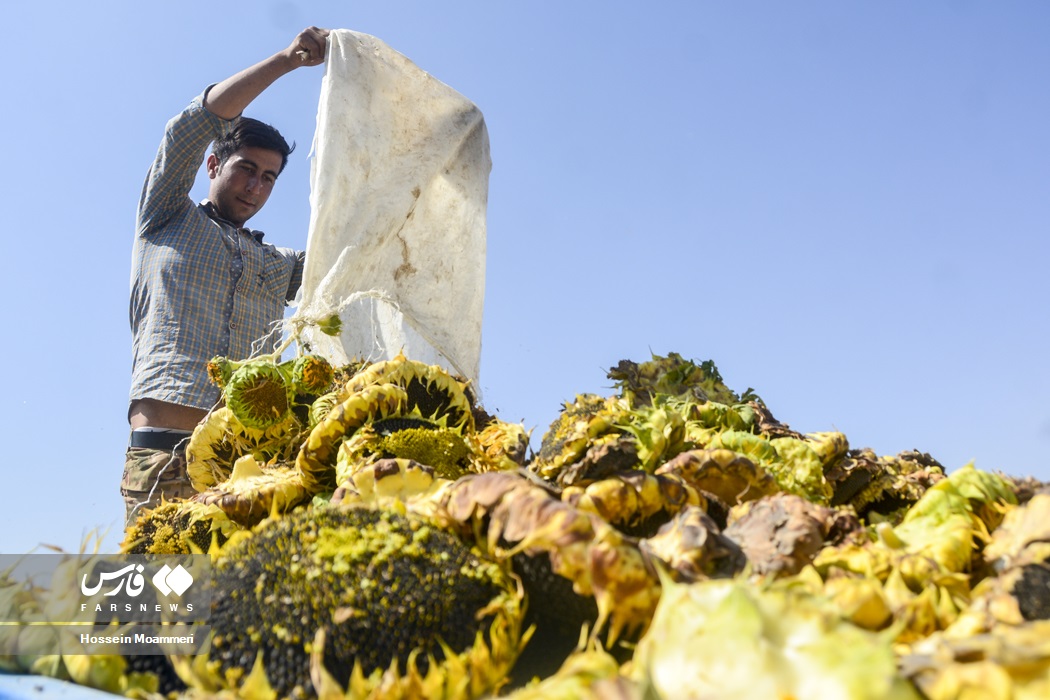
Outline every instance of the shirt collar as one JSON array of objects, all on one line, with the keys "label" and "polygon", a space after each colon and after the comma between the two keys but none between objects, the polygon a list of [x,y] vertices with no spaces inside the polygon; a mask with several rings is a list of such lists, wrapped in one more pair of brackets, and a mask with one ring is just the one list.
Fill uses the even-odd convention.
[{"label": "shirt collar", "polygon": [[200,206],[207,215],[216,222],[231,226],[237,229],[253,236],[257,242],[262,243],[264,235],[263,232],[237,226],[220,215],[213,203],[206,199],[201,202]]}]

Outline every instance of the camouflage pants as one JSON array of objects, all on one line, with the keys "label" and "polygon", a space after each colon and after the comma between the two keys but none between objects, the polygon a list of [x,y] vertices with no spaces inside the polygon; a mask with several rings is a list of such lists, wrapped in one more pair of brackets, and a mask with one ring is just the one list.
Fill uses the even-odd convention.
[{"label": "camouflage pants", "polygon": [[186,469],[186,461],[184,448],[180,447],[173,450],[161,450],[138,447],[129,447],[126,454],[125,466],[121,483],[121,493],[126,503],[126,520],[129,525],[139,513],[159,505],[162,497],[169,501],[175,498],[187,498],[197,493],[190,484]]}]

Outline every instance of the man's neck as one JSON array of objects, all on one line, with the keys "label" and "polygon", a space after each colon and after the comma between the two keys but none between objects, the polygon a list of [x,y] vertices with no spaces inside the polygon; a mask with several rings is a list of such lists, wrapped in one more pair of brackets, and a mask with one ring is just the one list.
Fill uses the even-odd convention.
[{"label": "man's neck", "polygon": [[201,201],[201,205],[207,215],[215,221],[222,224],[231,226],[251,235],[261,243],[264,236],[262,232],[253,230],[230,220],[222,216],[215,204],[207,199]]}]

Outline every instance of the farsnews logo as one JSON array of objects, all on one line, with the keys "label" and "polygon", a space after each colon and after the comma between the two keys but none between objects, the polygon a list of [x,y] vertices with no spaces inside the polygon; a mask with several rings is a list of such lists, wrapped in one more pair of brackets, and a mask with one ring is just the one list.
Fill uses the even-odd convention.
[{"label": "farsnews logo", "polygon": [[[90,586],[88,574],[83,575],[80,588],[83,596],[96,596],[108,582],[111,586],[103,595],[114,596],[122,593],[131,597],[137,597],[145,587],[144,568],[141,564],[130,564],[111,572],[99,572],[97,584]],[[192,575],[180,564],[173,569],[165,564],[152,576],[151,583],[165,598],[173,594],[180,596],[191,586],[194,580]]]},{"label": "farsnews logo", "polygon": [[107,582],[117,581],[115,585],[103,595],[107,596],[114,596],[124,591],[128,596],[137,597],[142,591],[144,587],[143,566],[139,564],[131,564],[112,572],[99,572],[99,579],[97,584],[93,586],[88,586],[88,573],[83,575],[81,583],[81,593],[86,596],[93,596],[98,594]]}]

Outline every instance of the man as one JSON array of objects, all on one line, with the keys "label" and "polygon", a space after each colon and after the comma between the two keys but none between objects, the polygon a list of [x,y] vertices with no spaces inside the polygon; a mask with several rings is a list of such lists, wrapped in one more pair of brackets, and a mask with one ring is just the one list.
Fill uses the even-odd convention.
[{"label": "man", "polygon": [[[274,127],[240,116],[244,109],[278,78],[297,68],[324,63],[328,31],[310,26],[285,49],[209,88],[170,122],[141,194],[132,262],[130,317],[133,340],[133,365],[128,418],[132,432],[121,487],[130,521],[137,510],[154,507],[163,498],[188,497],[194,493],[186,474],[185,445],[192,430],[219,399],[219,390],[207,379],[206,362],[217,354],[241,360],[268,348],[287,301],[294,298],[302,278],[303,253],[262,243],[263,235],[244,226],[265,204],[292,148]],[[205,163],[210,182],[207,200],[196,205],[188,196],[210,143],[215,147]]]}]

